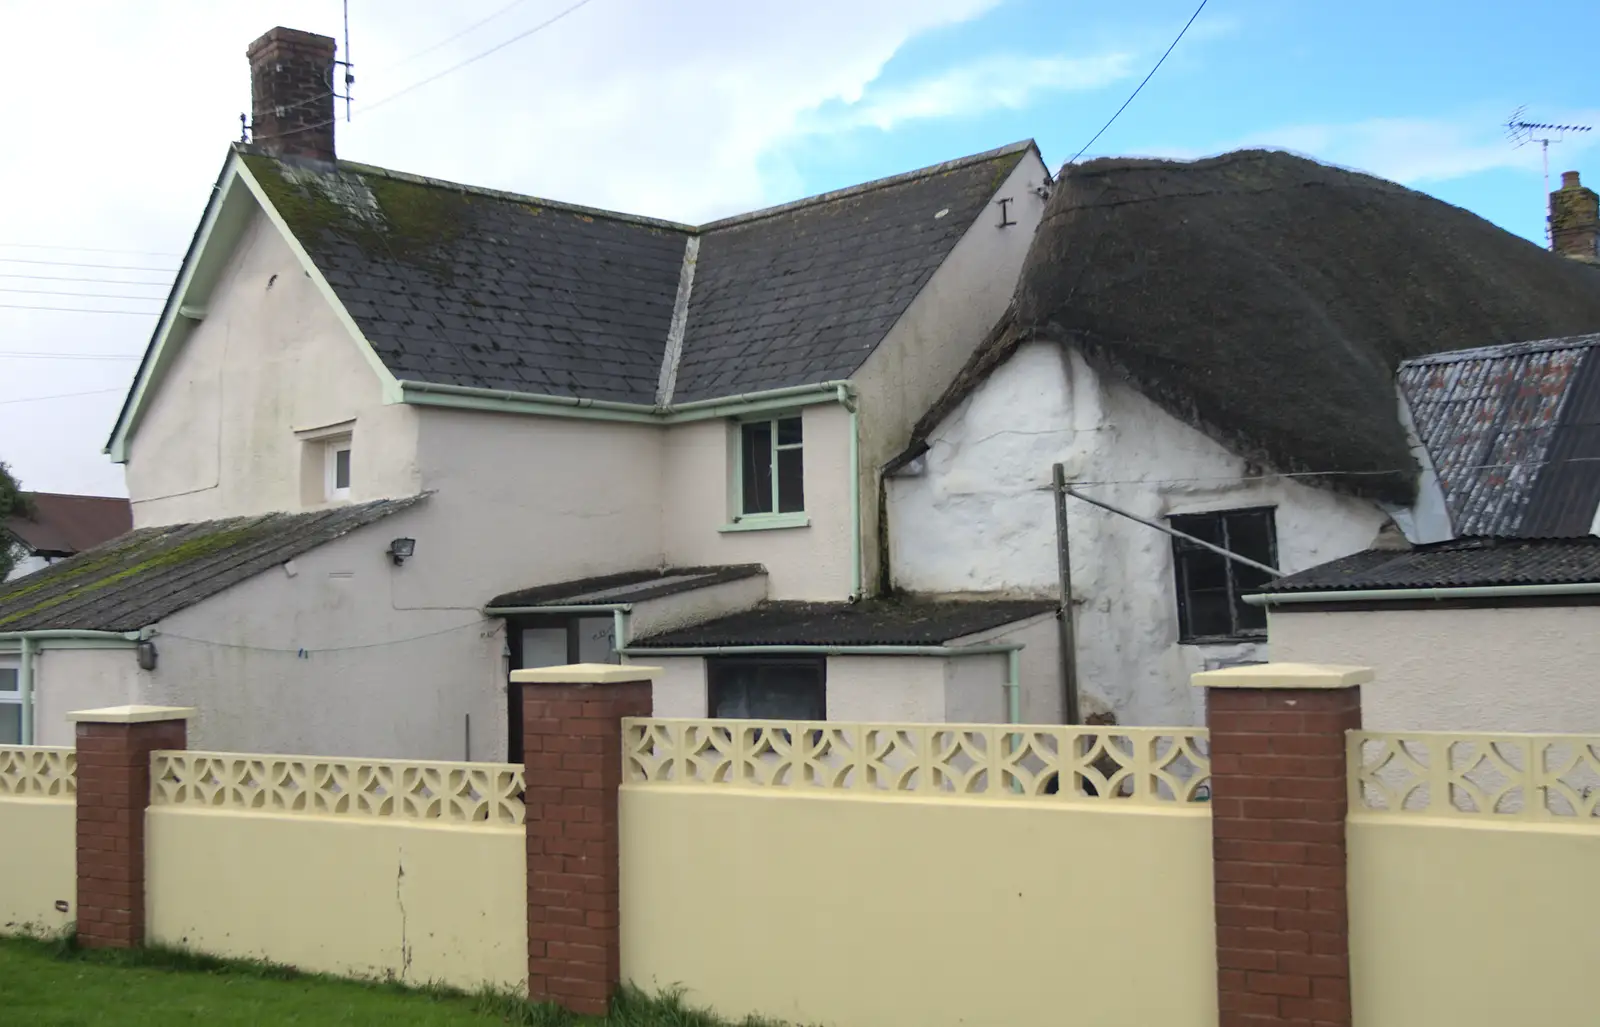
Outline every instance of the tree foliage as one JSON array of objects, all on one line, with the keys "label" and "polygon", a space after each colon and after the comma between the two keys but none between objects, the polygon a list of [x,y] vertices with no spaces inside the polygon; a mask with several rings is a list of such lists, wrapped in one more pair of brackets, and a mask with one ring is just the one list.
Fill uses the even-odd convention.
[{"label": "tree foliage", "polygon": [[4,580],[11,572],[19,556],[17,543],[5,530],[3,526],[6,519],[14,515],[28,513],[29,505],[19,483],[4,462],[0,460],[0,581]]}]

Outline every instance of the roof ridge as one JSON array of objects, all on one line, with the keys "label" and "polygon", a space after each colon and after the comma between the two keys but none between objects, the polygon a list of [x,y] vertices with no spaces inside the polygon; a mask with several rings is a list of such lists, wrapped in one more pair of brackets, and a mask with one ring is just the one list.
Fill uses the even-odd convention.
[{"label": "roof ridge", "polygon": [[[583,205],[526,194],[473,185],[381,167],[341,158],[331,163],[336,171],[346,171],[510,202],[533,204],[576,213],[695,234],[770,217],[804,207],[869,192],[1037,148],[1035,141],[1030,138],[993,149],[905,172],[696,225]],[[267,154],[249,144],[234,142],[232,146],[236,152],[275,159],[293,165],[296,159]],[[328,165],[326,161],[313,161],[314,165]]]},{"label": "roof ridge", "polygon": [[1490,357],[1501,357],[1600,346],[1600,333],[1586,333],[1577,335],[1492,344],[1464,349],[1450,350],[1402,361],[1398,367],[1402,370],[1415,367],[1423,367],[1462,362]]},{"label": "roof ridge", "polygon": [[708,222],[698,226],[697,232],[706,232],[764,219],[810,206],[865,193],[1020,153],[1036,148],[1036,142],[1030,138],[986,151],[942,162],[917,169],[761,209]]}]

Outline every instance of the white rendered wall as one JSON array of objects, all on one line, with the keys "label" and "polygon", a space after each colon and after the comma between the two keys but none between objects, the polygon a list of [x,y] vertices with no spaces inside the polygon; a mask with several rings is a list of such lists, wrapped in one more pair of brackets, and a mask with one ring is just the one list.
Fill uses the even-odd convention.
[{"label": "white rendered wall", "polygon": [[[1170,416],[1124,383],[1102,380],[1077,356],[1050,342],[1026,344],[935,431],[921,473],[888,481],[892,569],[895,586],[913,592],[1054,596],[1058,590],[1054,512],[1048,488],[1052,464],[1061,461],[1082,490],[1147,518],[1257,506],[1275,506],[1280,569],[1290,573],[1369,547],[1387,518],[1375,505],[1281,478],[1266,478],[1213,440]],[[1170,538],[1162,533],[1069,498],[1069,516],[1079,669],[1086,713],[1110,709],[1124,725],[1197,724],[1202,712],[1188,675],[1229,661],[1265,658],[1265,645],[1180,646]]]}]

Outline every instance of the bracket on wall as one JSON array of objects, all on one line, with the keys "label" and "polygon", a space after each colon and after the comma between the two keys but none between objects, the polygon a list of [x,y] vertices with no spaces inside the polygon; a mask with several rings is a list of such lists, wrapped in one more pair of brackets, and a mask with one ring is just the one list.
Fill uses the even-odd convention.
[{"label": "bracket on wall", "polygon": [[997,203],[1001,209],[1001,221],[998,227],[1008,227],[1017,224],[1017,222],[1009,218],[1009,204],[1014,201],[1010,197],[998,199]]}]

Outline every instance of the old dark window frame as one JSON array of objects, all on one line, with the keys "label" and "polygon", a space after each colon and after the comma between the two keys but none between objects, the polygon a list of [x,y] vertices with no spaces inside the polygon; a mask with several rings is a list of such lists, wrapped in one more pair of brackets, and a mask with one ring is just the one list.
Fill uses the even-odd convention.
[{"label": "old dark window frame", "polygon": [[[1179,640],[1181,644],[1206,644],[1265,640],[1267,634],[1265,609],[1243,603],[1241,596],[1257,592],[1270,575],[1179,538],[1173,538],[1174,580],[1179,620]],[[1268,566],[1277,566],[1277,539],[1274,506],[1239,508],[1169,516],[1168,521],[1172,529],[1194,535]],[[1228,607],[1226,631],[1199,630],[1194,623],[1198,615],[1196,593],[1200,591],[1193,579],[1203,570],[1216,573],[1219,567],[1224,581]],[[1265,551],[1250,551],[1246,519],[1265,519]]]},{"label": "old dark window frame", "polygon": [[717,717],[729,690],[736,684],[732,679],[736,673],[771,669],[801,669],[814,672],[814,685],[816,693],[817,720],[826,720],[827,673],[826,658],[821,656],[795,655],[751,655],[706,657],[705,664],[707,691],[707,710],[710,717]]}]

